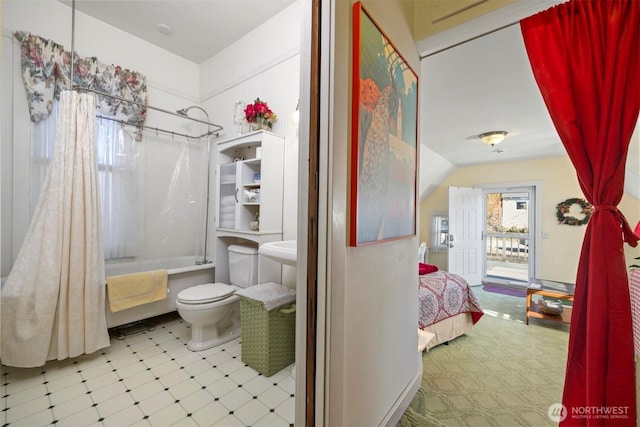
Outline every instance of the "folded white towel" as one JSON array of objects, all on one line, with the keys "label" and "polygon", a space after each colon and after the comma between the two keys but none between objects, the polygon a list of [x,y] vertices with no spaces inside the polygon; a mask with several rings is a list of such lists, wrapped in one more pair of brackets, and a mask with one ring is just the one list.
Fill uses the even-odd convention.
[{"label": "folded white towel", "polygon": [[283,306],[296,302],[296,290],[271,282],[262,284],[259,284],[236,292],[236,295],[257,301],[262,303],[266,311],[270,311]]}]

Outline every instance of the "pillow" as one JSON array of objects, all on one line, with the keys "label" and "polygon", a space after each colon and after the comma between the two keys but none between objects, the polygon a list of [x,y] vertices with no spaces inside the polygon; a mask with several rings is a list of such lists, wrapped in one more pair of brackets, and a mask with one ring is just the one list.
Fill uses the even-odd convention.
[{"label": "pillow", "polygon": [[438,267],[434,265],[426,264],[422,263],[418,263],[419,265],[419,275],[422,275],[430,273],[436,272],[438,271]]}]

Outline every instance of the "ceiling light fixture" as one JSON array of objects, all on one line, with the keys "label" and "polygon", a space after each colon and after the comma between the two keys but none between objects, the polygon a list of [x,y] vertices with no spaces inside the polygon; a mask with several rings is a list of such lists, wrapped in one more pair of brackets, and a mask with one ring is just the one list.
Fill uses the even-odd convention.
[{"label": "ceiling light fixture", "polygon": [[506,138],[507,132],[505,131],[492,131],[488,132],[478,135],[482,142],[493,147],[494,146],[502,142]]}]

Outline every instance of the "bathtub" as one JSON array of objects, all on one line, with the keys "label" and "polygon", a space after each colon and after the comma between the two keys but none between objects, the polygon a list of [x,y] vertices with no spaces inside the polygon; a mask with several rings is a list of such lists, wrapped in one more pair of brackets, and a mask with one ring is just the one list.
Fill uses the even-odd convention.
[{"label": "bathtub", "polygon": [[194,256],[157,260],[111,262],[106,264],[106,277],[112,276],[166,269],[168,274],[168,293],[166,299],[138,306],[112,313],[109,307],[108,296],[106,303],[106,316],[108,328],[112,328],[174,311],[176,311],[175,299],[177,294],[184,289],[195,285],[214,282],[215,276],[215,263],[196,265]]}]

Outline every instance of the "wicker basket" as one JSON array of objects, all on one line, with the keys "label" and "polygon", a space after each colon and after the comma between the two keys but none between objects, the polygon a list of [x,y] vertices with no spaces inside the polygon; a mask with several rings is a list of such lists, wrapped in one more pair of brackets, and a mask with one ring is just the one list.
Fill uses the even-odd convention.
[{"label": "wicker basket", "polygon": [[241,332],[241,358],[243,362],[264,375],[268,377],[278,372],[295,361],[295,304],[290,305],[269,311],[265,310],[261,302],[240,296]]}]

